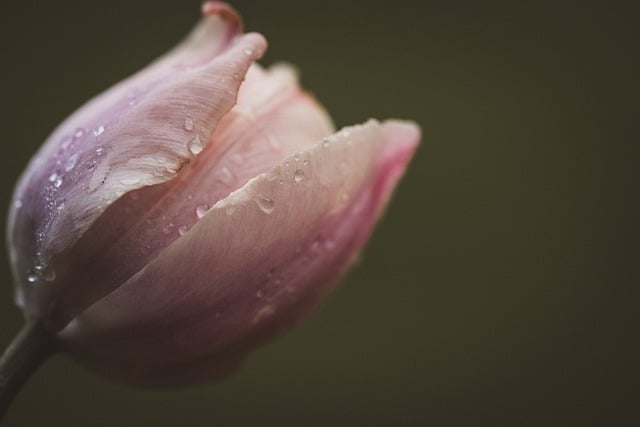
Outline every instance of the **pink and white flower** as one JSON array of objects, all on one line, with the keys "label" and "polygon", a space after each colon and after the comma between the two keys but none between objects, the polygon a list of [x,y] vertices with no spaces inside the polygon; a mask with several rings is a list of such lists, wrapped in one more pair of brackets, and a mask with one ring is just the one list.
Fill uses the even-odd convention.
[{"label": "pink and white flower", "polygon": [[42,319],[65,351],[97,370],[133,384],[157,386],[199,382],[228,373],[249,350],[293,326],[314,308],[336,284],[362,248],[417,146],[420,131],[414,123],[392,120],[381,123],[374,120],[336,132],[326,111],[298,86],[295,70],[284,64],[265,69],[256,63],[266,49],[266,40],[257,33],[243,34],[240,16],[226,4],[211,1],[203,6],[204,19],[183,43],[141,71],[91,100],[61,124],[35,155],[17,185],[9,218],[9,245],[16,285],[16,300],[28,317]]}]

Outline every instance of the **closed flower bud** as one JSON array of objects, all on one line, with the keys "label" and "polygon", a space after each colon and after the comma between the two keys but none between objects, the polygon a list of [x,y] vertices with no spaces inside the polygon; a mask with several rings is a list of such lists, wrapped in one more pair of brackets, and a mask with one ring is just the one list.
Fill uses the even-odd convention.
[{"label": "closed flower bud", "polygon": [[288,329],[309,313],[336,284],[367,240],[419,141],[419,128],[410,122],[373,120],[335,132],[331,119],[318,103],[299,88],[295,72],[288,64],[264,68],[256,63],[266,49],[265,39],[257,33],[242,34],[242,23],[236,12],[224,3],[210,2],[203,6],[204,19],[182,44],[139,72],[89,101],[59,126],[34,157],[17,185],[9,217],[8,240],[16,286],[16,301],[28,318],[41,320],[63,350],[101,373],[132,384],[149,386],[182,385],[205,381],[228,373],[252,349]]}]

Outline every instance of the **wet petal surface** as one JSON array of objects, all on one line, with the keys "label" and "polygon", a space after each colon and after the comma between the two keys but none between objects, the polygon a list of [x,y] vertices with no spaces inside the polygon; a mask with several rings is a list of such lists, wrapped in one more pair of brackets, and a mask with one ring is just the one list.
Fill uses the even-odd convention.
[{"label": "wet petal surface", "polygon": [[[203,366],[210,366],[210,377],[222,374],[215,366],[229,366],[250,348],[290,327],[313,308],[333,286],[361,249],[411,156],[419,138],[418,128],[411,123],[392,121],[381,124],[371,121],[364,125],[348,128],[300,153],[287,159],[274,169],[251,180],[242,188],[219,202],[187,233],[171,245],[146,267],[119,288],[101,300],[72,322],[60,335],[62,341],[72,352],[98,369],[139,384],[154,385],[196,380],[189,375],[201,375]],[[134,360],[145,360],[145,367],[138,366]]]}]

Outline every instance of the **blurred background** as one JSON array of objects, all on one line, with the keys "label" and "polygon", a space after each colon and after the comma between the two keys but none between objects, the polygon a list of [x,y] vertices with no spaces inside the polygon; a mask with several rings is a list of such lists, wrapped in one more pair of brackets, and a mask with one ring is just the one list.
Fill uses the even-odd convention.
[{"label": "blurred background", "polygon": [[[131,389],[96,376],[61,355],[49,360],[24,388],[5,419],[5,426],[157,426],[496,425],[515,426],[640,425],[640,380],[637,165],[638,41],[637,15],[627,5],[579,6],[476,2],[463,5],[424,1],[314,2],[237,0],[233,5],[243,14],[247,30],[263,32],[271,43],[263,64],[286,60],[300,67],[303,84],[328,108],[339,127],[372,118],[412,118],[422,126],[425,138],[385,217],[359,263],[320,311],[295,331],[252,354],[241,370],[225,381],[194,389],[156,392]],[[138,69],[177,43],[198,19],[200,0],[77,1],[4,3],[0,42],[4,59],[0,69],[4,164],[0,173],[0,199],[6,211],[14,183],[28,160],[52,129],[85,100]],[[4,347],[21,325],[21,313],[14,307],[6,249],[0,248],[0,342]]]}]

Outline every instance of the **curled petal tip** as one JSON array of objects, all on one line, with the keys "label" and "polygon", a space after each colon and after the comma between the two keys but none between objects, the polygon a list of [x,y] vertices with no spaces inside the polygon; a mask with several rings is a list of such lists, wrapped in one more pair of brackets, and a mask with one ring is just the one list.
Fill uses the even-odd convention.
[{"label": "curled petal tip", "polygon": [[392,119],[385,121],[384,128],[385,134],[390,141],[392,145],[398,145],[404,148],[408,151],[413,152],[417,147],[421,138],[421,129],[415,122],[403,120]]},{"label": "curled petal tip", "polygon": [[201,10],[204,17],[208,17],[218,15],[224,20],[228,21],[233,24],[238,28],[239,32],[241,32],[243,27],[243,22],[241,17],[239,13],[229,5],[223,2],[212,1],[208,1],[203,4]]}]

